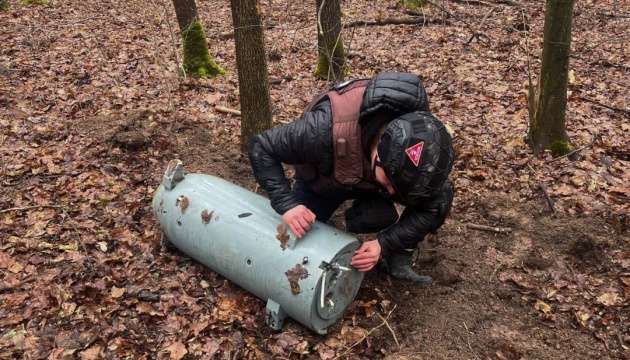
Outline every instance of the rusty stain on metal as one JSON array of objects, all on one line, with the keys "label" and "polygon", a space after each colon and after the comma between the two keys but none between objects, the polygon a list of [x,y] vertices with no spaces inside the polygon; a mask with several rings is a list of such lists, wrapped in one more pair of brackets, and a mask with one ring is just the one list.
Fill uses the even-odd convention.
[{"label": "rusty stain on metal", "polygon": [[214,212],[214,210],[209,212],[208,211],[204,209],[201,214],[201,217],[203,224],[207,225],[211,220]]},{"label": "rusty stain on metal", "polygon": [[282,223],[277,226],[278,234],[277,233],[276,238],[280,241],[282,250],[285,250],[290,237],[287,233],[287,229]]},{"label": "rusty stain on metal", "polygon": [[299,263],[294,268],[289,270],[285,272],[290,284],[292,294],[297,295],[301,293],[301,290],[298,283],[300,280],[308,278],[309,274],[306,268],[302,267]]},{"label": "rusty stain on metal", "polygon": [[183,215],[189,205],[190,201],[188,197],[181,195],[176,201],[176,206],[179,206],[181,209]]}]

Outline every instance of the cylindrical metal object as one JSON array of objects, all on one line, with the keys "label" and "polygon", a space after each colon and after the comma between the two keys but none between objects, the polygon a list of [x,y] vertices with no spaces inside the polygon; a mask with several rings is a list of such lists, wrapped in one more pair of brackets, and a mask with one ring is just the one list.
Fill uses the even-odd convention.
[{"label": "cylindrical metal object", "polygon": [[297,239],[271,207],[268,199],[214,176],[199,174],[188,174],[184,176],[182,162],[174,159],[168,166],[161,185],[154,194],[153,210],[162,228],[166,240],[188,255],[267,302],[267,324],[279,331],[286,315],[322,335],[341,317],[358,292],[364,274],[349,266],[353,253],[360,245],[357,239],[325,224],[316,222],[303,238]]}]

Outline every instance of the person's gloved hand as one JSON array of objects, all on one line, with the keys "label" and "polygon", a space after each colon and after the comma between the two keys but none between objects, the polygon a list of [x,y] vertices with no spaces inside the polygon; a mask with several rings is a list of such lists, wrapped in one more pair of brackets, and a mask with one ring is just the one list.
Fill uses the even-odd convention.
[{"label": "person's gloved hand", "polygon": [[297,238],[301,238],[310,228],[310,223],[314,223],[316,218],[315,214],[311,211],[304,205],[299,205],[284,213],[282,217],[284,221],[290,228],[293,232]]},{"label": "person's gloved hand", "polygon": [[354,267],[358,270],[364,272],[371,270],[377,263],[380,257],[381,247],[377,239],[369,241],[363,242],[359,249],[355,250],[355,254],[351,260],[350,265]]}]

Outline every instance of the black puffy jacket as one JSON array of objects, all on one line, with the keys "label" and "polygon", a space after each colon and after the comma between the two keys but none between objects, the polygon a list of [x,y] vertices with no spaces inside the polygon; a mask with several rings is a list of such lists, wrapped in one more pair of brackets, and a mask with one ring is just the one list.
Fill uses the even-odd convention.
[{"label": "black puffy jacket", "polygon": [[[333,176],[334,162],[332,139],[332,115],[330,102],[326,99],[302,115],[301,119],[256,135],[251,140],[249,146],[249,156],[255,178],[270,198],[271,205],[277,213],[282,214],[300,204],[292,194],[290,182],[287,178],[282,164],[310,164],[315,166],[319,174],[326,177]],[[362,141],[366,150],[381,125],[403,114],[416,110],[429,111],[428,102],[422,82],[416,75],[408,73],[381,73],[370,80],[366,89],[361,106],[359,122],[362,128]],[[443,187],[443,191],[435,197],[422,203],[406,207],[396,224],[381,232],[377,236],[384,255],[416,247],[427,233],[436,231],[443,223],[452,202],[453,194],[452,187],[448,181]],[[355,194],[348,192],[348,198]]]}]

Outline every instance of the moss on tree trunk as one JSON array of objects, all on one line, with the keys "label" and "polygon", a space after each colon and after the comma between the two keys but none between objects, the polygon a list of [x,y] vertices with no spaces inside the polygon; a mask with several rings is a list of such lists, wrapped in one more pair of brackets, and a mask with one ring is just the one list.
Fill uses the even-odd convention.
[{"label": "moss on tree trunk", "polygon": [[196,78],[211,78],[221,74],[225,74],[225,71],[217,65],[210,55],[207,45],[205,33],[202,25],[200,21],[194,21],[182,32],[183,46],[184,51],[183,68],[186,75]]},{"label": "moss on tree trunk", "polygon": [[342,39],[340,37],[338,41],[332,41],[326,44],[324,49],[320,49],[317,66],[314,73],[319,78],[329,80],[341,80],[347,74],[348,70],[343,61],[341,69],[337,64],[339,59],[343,59],[345,53]]},{"label": "moss on tree trunk", "polygon": [[318,63],[314,73],[315,76],[321,79],[338,82],[342,81],[347,70],[345,64],[345,54],[342,36],[341,13],[340,0],[317,0],[317,19],[318,41]]},{"label": "moss on tree trunk", "polygon": [[531,146],[535,153],[548,149],[552,151],[556,157],[570,152],[571,148],[565,126],[565,118],[567,102],[567,92],[573,9],[575,0],[548,0],[546,8],[541,71],[536,90],[530,85],[530,101],[529,105],[530,127],[528,138]]}]

